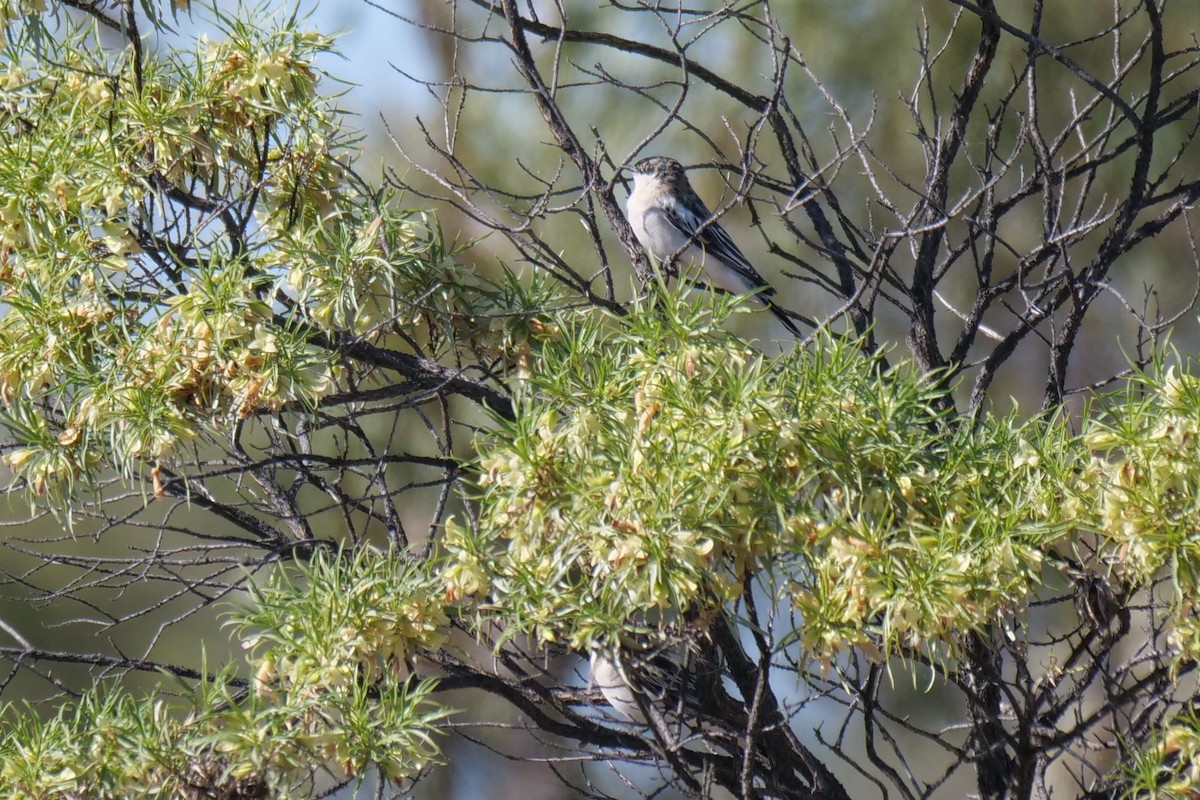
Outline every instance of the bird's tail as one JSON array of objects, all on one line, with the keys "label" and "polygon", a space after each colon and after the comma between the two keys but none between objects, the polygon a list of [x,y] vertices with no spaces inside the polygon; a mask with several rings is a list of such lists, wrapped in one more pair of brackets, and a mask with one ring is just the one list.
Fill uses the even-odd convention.
[{"label": "bird's tail", "polygon": [[791,316],[783,309],[768,298],[760,295],[760,299],[762,300],[773,315],[798,339],[803,339],[804,335]]}]

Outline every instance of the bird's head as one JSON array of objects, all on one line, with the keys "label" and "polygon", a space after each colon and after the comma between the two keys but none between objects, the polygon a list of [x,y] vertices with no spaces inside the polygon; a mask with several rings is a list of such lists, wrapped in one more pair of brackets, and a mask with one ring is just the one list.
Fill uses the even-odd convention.
[{"label": "bird's head", "polygon": [[642,179],[656,179],[672,184],[681,182],[686,183],[686,174],[681,164],[673,158],[657,156],[641,159],[632,166],[632,173],[636,182]]}]

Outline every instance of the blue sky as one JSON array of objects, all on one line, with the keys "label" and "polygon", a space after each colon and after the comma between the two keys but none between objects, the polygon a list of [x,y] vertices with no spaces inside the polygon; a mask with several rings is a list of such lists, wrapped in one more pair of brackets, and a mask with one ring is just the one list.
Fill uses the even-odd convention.
[{"label": "blue sky", "polygon": [[[421,75],[431,55],[417,29],[361,0],[343,0],[327,2],[304,4],[314,9],[311,18],[312,27],[325,34],[339,34],[337,45],[344,58],[331,61],[325,65],[330,72],[358,85],[347,94],[343,101],[346,108],[365,117],[376,117],[380,109],[397,106],[397,93],[404,93],[404,105],[417,104],[417,111],[426,111],[433,108],[425,92],[419,91],[391,66],[397,66],[406,71]],[[417,7],[416,3],[393,3],[383,0],[379,4],[385,8],[392,5]]]}]

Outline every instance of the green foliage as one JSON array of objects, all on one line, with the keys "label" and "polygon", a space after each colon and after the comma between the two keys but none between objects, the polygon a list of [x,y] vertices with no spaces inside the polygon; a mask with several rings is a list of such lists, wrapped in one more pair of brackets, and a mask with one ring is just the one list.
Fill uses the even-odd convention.
[{"label": "green foliage", "polygon": [[[0,206],[7,210],[0,224],[0,390],[4,423],[22,446],[7,454],[8,463],[37,493],[65,489],[103,463],[129,473],[133,462],[163,458],[207,421],[316,400],[333,389],[337,371],[330,355],[312,341],[313,331],[275,321],[279,298],[268,262],[274,226],[303,219],[315,226],[337,195],[335,157],[347,143],[330,100],[316,95],[315,56],[329,48],[328,39],[286,27],[263,32],[228,19],[227,42],[201,42],[193,55],[170,51],[146,59],[135,81],[129,49],[115,54],[87,45],[94,32],[80,26],[51,37],[33,20],[7,45],[0,91],[4,137],[0,137]],[[362,205],[362,198],[345,197],[346,213]]]},{"label": "green foliage", "polygon": [[1123,769],[1127,777],[1127,786],[1121,800],[1190,800],[1200,794],[1200,720],[1194,708],[1188,708],[1155,735],[1153,746],[1139,750],[1135,749]]},{"label": "green foliage", "polygon": [[133,53],[89,46],[97,31],[62,21],[66,28],[52,35],[32,13],[5,48],[0,75],[0,271],[0,422],[14,441],[4,460],[35,496],[51,494],[57,508],[68,503],[77,486],[107,469],[129,478],[165,462],[204,430],[227,430],[246,416],[312,406],[350,381],[331,344],[342,335],[425,349],[437,358],[471,347],[492,369],[504,372],[526,332],[523,322],[562,294],[546,279],[522,288],[513,274],[491,284],[461,266],[430,216],[398,206],[397,198],[367,189],[344,167],[354,159],[354,134],[344,127],[333,97],[318,92],[322,77],[314,62],[332,46],[328,38],[299,30],[298,19],[278,19],[273,29],[215,13],[226,37],[218,42],[202,38],[192,53],[168,49],[144,53],[136,76]]},{"label": "green foliage", "polygon": [[471,528],[451,524],[444,542],[451,557],[445,573],[451,597],[476,597],[482,610],[518,631],[580,647],[630,628],[669,627],[711,605],[734,599],[747,576],[760,574],[802,614],[799,636],[811,656],[827,660],[848,646],[954,652],[954,637],[1022,604],[1039,584],[1044,550],[1066,531],[1060,508],[1065,438],[1009,419],[962,425],[937,408],[943,399],[907,367],[886,369],[881,358],[864,356],[854,342],[829,338],[771,361],[719,326],[729,309],[719,302],[716,311],[674,295],[653,311],[639,308],[626,318],[561,314],[539,350],[517,405],[517,418],[481,443],[480,522]]},{"label": "green foliage", "polygon": [[342,559],[319,551],[296,580],[284,570],[277,570],[265,585],[251,587],[252,609],[236,615],[236,624],[261,667],[257,679],[263,687],[281,686],[291,699],[307,697],[363,679],[373,683],[388,677],[399,680],[411,673],[410,658],[420,650],[435,651],[445,643],[449,629],[440,581],[425,575],[422,561],[396,556],[384,558],[366,548]]},{"label": "green foliage", "polygon": [[[353,556],[320,552],[294,576],[285,567],[274,571],[266,584],[251,590],[252,606],[233,617],[256,666],[255,691],[290,720],[304,719],[304,742],[326,763],[337,765],[349,776],[361,775],[372,766],[387,780],[402,781],[439,756],[432,738],[433,724],[450,712],[426,701],[436,682],[415,677],[411,660],[417,653],[435,651],[445,644],[449,631],[440,582],[426,574],[424,562],[393,553],[382,555],[362,547]],[[232,752],[243,752],[258,739],[273,747],[275,739],[257,721],[249,720],[231,737],[221,739]]]},{"label": "green foliage", "polygon": [[[513,379],[515,416],[480,438],[469,523],[448,522],[438,564],[400,553],[316,554],[308,564],[277,566],[233,620],[256,677],[240,689],[231,666],[172,702],[100,690],[46,718],[13,706],[0,741],[0,792],[11,797],[187,797],[198,786],[290,797],[313,786],[321,769],[349,780],[373,769],[393,783],[409,779],[440,756],[432,731],[447,712],[433,700],[434,682],[414,674],[413,657],[446,648],[452,622],[577,648],[654,633],[668,637],[714,613],[734,612],[751,584],[796,621],[777,641],[799,663],[830,663],[853,648],[882,663],[894,657],[954,662],[966,634],[1025,611],[1046,576],[1079,566],[1106,573],[1128,594],[1169,576],[1174,599],[1166,635],[1181,667],[1199,659],[1200,377],[1158,366],[1086,418],[1077,437],[1059,419],[961,418],[951,410],[951,394],[888,354],[864,354],[861,342],[828,336],[772,359],[721,326],[740,307],[728,298],[665,291],[621,317],[583,306],[545,272],[487,280],[461,261],[464,245],[446,241],[432,217],[366,185],[351,171],[356,136],[345,127],[315,63],[332,43],[285,18],[269,31],[217,12],[224,36],[181,51],[132,52],[95,48],[96,30],[74,26],[50,36],[41,2],[0,2],[7,30],[0,79],[0,423],[9,433],[4,460],[33,493],[65,506],[78,485],[102,474],[151,475],[204,432],[225,433],[250,416],[307,410],[361,387],[371,368],[336,356],[340,344],[368,341],[470,372]],[[1133,761],[1131,797],[1195,790],[1196,723],[1188,716]]]},{"label": "green foliage", "polygon": [[250,796],[295,797],[323,767],[352,779],[374,768],[386,780],[402,782],[439,757],[433,737],[436,724],[447,713],[429,698],[436,682],[416,678],[404,664],[418,650],[440,646],[448,624],[436,595],[441,589],[404,557],[363,550],[352,558],[321,554],[305,567],[279,566],[254,596],[250,607],[233,615],[258,672],[252,691],[238,690],[227,670],[175,701],[150,696],[140,700],[115,688],[91,690],[77,704],[61,706],[55,716],[42,720],[34,710],[8,706],[6,729],[0,741],[0,793],[11,798],[178,798],[212,796],[203,792],[240,787]]},{"label": "green foliage", "polygon": [[1112,574],[1130,589],[1144,588],[1166,572],[1176,600],[1170,614],[1169,638],[1182,662],[1200,659],[1200,623],[1194,611],[1200,598],[1200,539],[1197,535],[1200,503],[1200,378],[1186,368],[1195,366],[1191,360],[1169,368],[1160,358],[1149,373],[1136,375],[1121,392],[1107,399],[1102,413],[1089,417],[1081,441],[1093,458],[1079,478],[1079,496],[1087,498],[1085,523],[1099,537],[1099,560],[1111,567]]}]

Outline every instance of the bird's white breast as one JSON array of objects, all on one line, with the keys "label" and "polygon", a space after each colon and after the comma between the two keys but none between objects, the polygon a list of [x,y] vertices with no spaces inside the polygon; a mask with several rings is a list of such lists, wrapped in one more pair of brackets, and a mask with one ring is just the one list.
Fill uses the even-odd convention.
[{"label": "bird's white breast", "polygon": [[661,196],[664,190],[660,181],[651,177],[634,175],[634,189],[627,202],[627,211],[631,226],[638,240],[656,260],[665,261],[678,253],[680,261],[684,263],[701,257],[700,249],[692,247],[682,254],[677,252],[689,242],[689,237],[677,228],[668,218],[662,206],[673,201]]},{"label": "bird's white breast", "polygon": [[651,190],[653,179],[639,174],[633,174],[634,187],[627,201],[627,214],[636,237],[643,247],[650,249],[645,223],[645,214],[652,199]]}]

